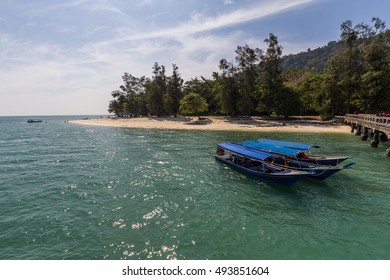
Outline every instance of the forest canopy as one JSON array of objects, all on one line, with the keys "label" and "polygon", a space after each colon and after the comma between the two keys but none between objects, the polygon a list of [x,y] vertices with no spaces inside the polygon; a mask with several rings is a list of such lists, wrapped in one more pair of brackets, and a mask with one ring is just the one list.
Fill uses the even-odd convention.
[{"label": "forest canopy", "polygon": [[[155,62],[151,78],[134,76],[126,72],[122,75],[123,85],[110,93],[114,99],[110,101],[108,111],[119,116],[138,116],[142,115],[173,116],[191,114],[204,114],[237,116],[250,115],[273,115],[287,117],[293,115],[319,115],[324,119],[353,112],[370,113],[390,111],[390,33],[381,19],[373,18],[370,24],[362,23],[355,25],[349,20],[342,23],[340,27],[341,32],[339,41],[330,42],[327,46],[295,55],[282,57],[283,48],[279,43],[278,38],[272,32],[264,41],[267,47],[264,51],[258,48],[252,48],[247,45],[235,47],[235,63],[222,58],[218,64],[219,72],[213,72],[210,79],[196,77],[184,82],[176,64],[172,64],[172,72],[168,76],[165,66]],[[191,109],[192,103],[197,108]]]}]

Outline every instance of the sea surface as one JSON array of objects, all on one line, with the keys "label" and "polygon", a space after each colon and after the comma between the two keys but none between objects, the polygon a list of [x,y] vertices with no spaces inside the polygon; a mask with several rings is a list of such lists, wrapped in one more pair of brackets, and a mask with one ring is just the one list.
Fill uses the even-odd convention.
[{"label": "sea surface", "polygon": [[[325,260],[390,259],[390,159],[384,156],[385,148],[382,144],[376,149],[352,134],[266,133],[159,130],[103,127],[71,124],[66,120],[79,119],[83,116],[42,117],[43,123],[27,124],[28,117],[0,117],[0,259],[69,259],[73,260],[128,259],[177,259],[181,260],[228,259]],[[265,137],[318,144],[322,154],[343,155],[353,157],[344,163],[356,162],[352,169],[342,171],[323,181],[305,179],[290,187],[254,180],[234,171],[214,160],[217,143]]]}]

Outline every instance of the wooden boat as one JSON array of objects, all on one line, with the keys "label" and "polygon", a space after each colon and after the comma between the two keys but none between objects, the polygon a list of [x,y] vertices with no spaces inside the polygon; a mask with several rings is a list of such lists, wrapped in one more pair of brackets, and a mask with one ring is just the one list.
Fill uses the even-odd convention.
[{"label": "wooden boat", "polygon": [[28,119],[27,123],[41,123],[42,121],[43,120],[35,119]]},{"label": "wooden boat", "polygon": [[232,168],[257,179],[265,180],[279,183],[290,186],[292,185],[302,178],[310,175],[310,172],[296,170],[280,167],[264,161],[265,159],[270,157],[273,154],[251,148],[232,142],[226,142],[218,145],[217,150],[217,155],[214,156],[216,160],[225,164]]},{"label": "wooden boat", "polygon": [[349,158],[344,156],[334,156],[314,155],[307,152],[312,147],[319,148],[319,146],[308,144],[275,140],[266,138],[262,138],[255,141],[245,141],[242,143],[243,145],[278,154],[282,155],[287,158],[292,159],[298,160],[302,162],[317,164],[322,165],[327,165],[336,166],[340,163]]},{"label": "wooden boat", "polygon": [[272,154],[269,147],[265,145],[261,145],[254,141],[246,141],[241,143],[242,145],[261,150],[263,150],[258,147],[264,148],[265,147],[269,148],[267,151],[273,155],[264,160],[271,163],[274,165],[281,167],[297,170],[311,172],[310,176],[316,179],[320,179],[322,180],[327,178],[333,174],[344,169],[349,169],[355,163],[351,163],[340,167],[341,166],[324,165],[307,162],[289,158],[282,154],[276,153],[275,152]]}]

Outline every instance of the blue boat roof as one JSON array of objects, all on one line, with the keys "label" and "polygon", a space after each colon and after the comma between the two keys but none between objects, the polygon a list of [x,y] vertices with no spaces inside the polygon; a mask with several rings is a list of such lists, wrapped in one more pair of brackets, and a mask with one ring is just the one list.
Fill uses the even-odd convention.
[{"label": "blue boat roof", "polygon": [[319,148],[319,146],[310,144],[301,143],[285,141],[269,139],[267,138],[263,138],[256,140],[259,142],[267,144],[289,148],[301,150],[307,150],[311,148],[311,147],[318,148]]},{"label": "blue boat roof", "polygon": [[270,153],[245,146],[232,142],[225,142],[220,144],[217,146],[223,149],[242,156],[256,160],[263,160],[269,157],[274,156],[272,153]]},{"label": "blue boat roof", "polygon": [[295,156],[300,153],[304,151],[300,149],[296,149],[280,146],[278,146],[257,141],[245,141],[240,143],[242,145],[247,147],[251,147],[257,149],[265,150],[287,155],[291,156]]}]

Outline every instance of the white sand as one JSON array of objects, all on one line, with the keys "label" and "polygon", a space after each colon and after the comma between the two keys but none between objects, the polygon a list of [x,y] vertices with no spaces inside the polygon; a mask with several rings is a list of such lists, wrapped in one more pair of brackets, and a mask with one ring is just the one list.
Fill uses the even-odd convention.
[{"label": "white sand", "polygon": [[322,122],[318,120],[301,120],[297,121],[271,120],[266,120],[258,117],[244,118],[235,118],[223,117],[209,116],[199,122],[197,117],[187,118],[161,118],[151,117],[129,118],[123,118],[113,119],[105,118],[69,121],[72,123],[78,124],[134,128],[161,129],[203,130],[226,131],[238,131],[291,132],[335,133],[350,133],[350,127],[342,124],[336,124],[332,122]]}]

